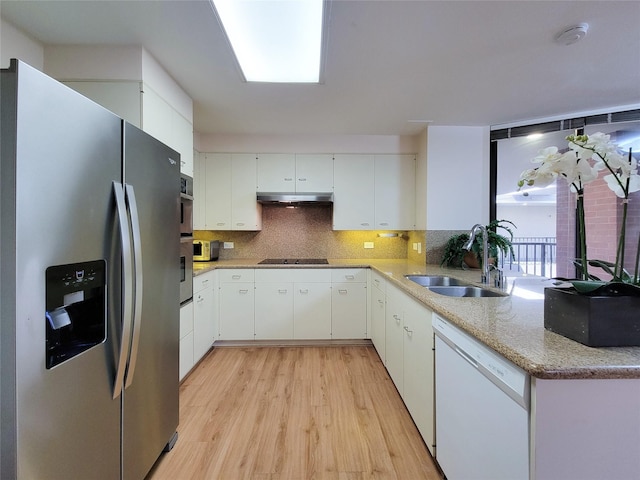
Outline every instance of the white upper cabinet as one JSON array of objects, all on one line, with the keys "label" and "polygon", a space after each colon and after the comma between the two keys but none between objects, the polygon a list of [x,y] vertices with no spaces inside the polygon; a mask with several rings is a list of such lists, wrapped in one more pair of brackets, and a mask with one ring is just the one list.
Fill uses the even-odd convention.
[{"label": "white upper cabinet", "polygon": [[253,231],[262,229],[262,212],[261,205],[257,204],[255,187],[256,179],[256,163],[254,154],[207,153],[200,155],[195,169],[196,175],[194,181],[194,230],[242,230]]},{"label": "white upper cabinet", "polygon": [[375,230],[391,229],[398,230],[413,230],[415,226],[415,195],[416,161],[414,155],[375,155]]},{"label": "white upper cabinet", "polygon": [[295,154],[259,154],[256,161],[257,167],[257,191],[262,192],[295,192]]},{"label": "white upper cabinet", "polygon": [[[203,229],[210,230],[232,230],[231,221],[231,214],[232,194],[231,181],[232,161],[231,154],[211,154],[207,153],[205,156],[205,167],[204,176],[205,180],[204,213],[205,224]],[[194,194],[194,205],[200,201],[197,190]]]},{"label": "white upper cabinet", "polygon": [[181,161],[181,172],[194,177],[193,138],[193,126],[191,122],[177,111],[174,107],[143,82],[99,81],[72,81],[65,84],[113,112],[125,120],[146,132],[180,153]]},{"label": "white upper cabinet", "polygon": [[375,230],[374,155],[349,154],[334,155],[334,191],[333,230]]},{"label": "white upper cabinet", "polygon": [[262,205],[257,203],[256,194],[257,177],[256,154],[231,154],[231,214],[232,230],[249,230],[253,231],[262,229]]},{"label": "white upper cabinet", "polygon": [[324,193],[333,191],[333,183],[334,179],[333,168],[333,155],[329,154],[295,154],[296,180],[296,192],[315,192]]},{"label": "white upper cabinet", "polygon": [[333,156],[325,154],[257,154],[257,192],[297,193],[310,192],[331,192],[333,188]]}]

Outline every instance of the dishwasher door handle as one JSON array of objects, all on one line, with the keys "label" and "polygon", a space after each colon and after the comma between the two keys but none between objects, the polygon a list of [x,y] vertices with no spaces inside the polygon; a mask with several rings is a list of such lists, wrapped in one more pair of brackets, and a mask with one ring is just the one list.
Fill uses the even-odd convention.
[{"label": "dishwasher door handle", "polygon": [[478,364],[476,360],[470,355],[468,353],[461,349],[456,345],[454,345],[454,348],[456,352],[457,353],[470,364],[475,368],[478,369]]}]

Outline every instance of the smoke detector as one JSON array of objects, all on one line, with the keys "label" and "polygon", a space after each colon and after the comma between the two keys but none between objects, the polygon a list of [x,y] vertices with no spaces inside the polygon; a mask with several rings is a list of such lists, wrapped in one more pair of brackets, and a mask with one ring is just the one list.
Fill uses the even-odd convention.
[{"label": "smoke detector", "polygon": [[587,33],[589,26],[587,23],[583,23],[566,28],[559,32],[555,37],[555,41],[560,44],[566,45],[570,45],[576,43],[582,39]]}]

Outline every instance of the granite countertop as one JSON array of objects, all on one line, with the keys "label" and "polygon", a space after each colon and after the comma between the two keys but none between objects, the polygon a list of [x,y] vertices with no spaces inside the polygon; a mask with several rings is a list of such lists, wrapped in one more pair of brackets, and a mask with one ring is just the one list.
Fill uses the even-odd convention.
[{"label": "granite countertop", "polygon": [[238,259],[194,264],[194,276],[216,268],[334,268],[357,267],[370,268],[384,276],[386,280],[420,301],[437,313],[508,359],[536,378],[547,379],[640,379],[640,347],[591,348],[543,329],[543,291],[545,286],[553,286],[548,279],[532,276],[508,276],[504,291],[510,295],[503,297],[459,298],[439,295],[404,278],[408,274],[425,274],[448,275],[476,284],[480,281],[480,271],[443,269],[438,266],[413,263],[406,260],[354,259],[329,259],[329,265],[258,265],[259,259]]}]

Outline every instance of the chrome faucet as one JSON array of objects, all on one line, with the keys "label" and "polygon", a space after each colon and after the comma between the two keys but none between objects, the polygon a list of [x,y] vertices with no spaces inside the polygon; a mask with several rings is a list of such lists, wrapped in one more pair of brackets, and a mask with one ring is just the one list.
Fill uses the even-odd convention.
[{"label": "chrome faucet", "polygon": [[481,282],[484,284],[490,284],[490,268],[488,258],[488,235],[486,227],[479,224],[475,224],[472,228],[469,234],[469,240],[463,247],[465,250],[470,251],[473,244],[475,238],[478,232],[482,232],[483,246],[482,269],[483,269],[482,273]]}]

